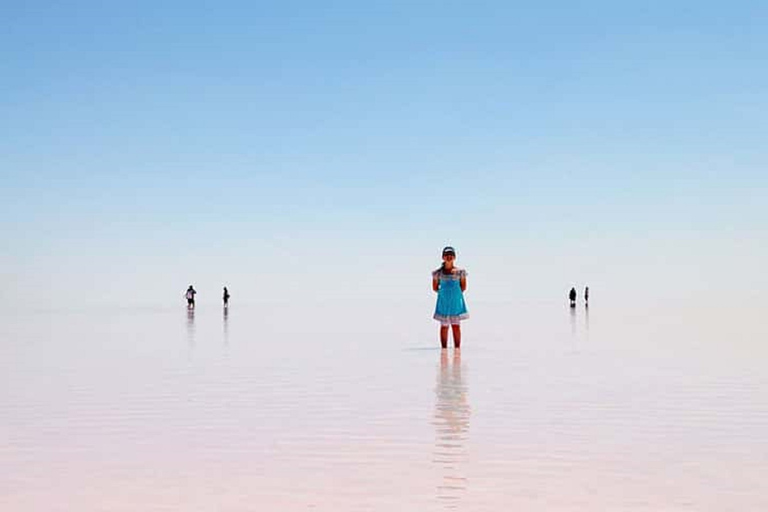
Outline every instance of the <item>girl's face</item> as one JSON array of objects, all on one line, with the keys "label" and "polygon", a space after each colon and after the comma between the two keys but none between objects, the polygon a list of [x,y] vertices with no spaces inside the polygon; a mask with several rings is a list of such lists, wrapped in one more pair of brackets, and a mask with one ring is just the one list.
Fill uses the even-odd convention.
[{"label": "girl's face", "polygon": [[447,254],[443,255],[443,260],[445,263],[447,267],[449,267],[453,266],[455,259],[455,255],[451,254]]}]

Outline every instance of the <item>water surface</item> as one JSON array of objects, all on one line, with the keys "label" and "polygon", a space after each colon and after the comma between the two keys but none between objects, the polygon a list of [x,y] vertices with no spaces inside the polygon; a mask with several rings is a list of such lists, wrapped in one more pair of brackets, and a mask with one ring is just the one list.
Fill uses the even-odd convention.
[{"label": "water surface", "polygon": [[461,353],[437,349],[437,326],[405,303],[388,316],[345,318],[342,305],[304,316],[284,305],[232,306],[227,314],[218,306],[202,305],[192,314],[180,308],[99,308],[90,310],[24,311],[4,317],[0,331],[0,474],[0,509],[18,512],[36,511],[453,510],[497,510],[501,507],[548,511],[768,510],[768,492],[762,481],[768,470],[768,383],[766,329],[759,323],[759,312],[690,305],[625,307],[595,304],[571,310],[561,304],[474,304]]}]

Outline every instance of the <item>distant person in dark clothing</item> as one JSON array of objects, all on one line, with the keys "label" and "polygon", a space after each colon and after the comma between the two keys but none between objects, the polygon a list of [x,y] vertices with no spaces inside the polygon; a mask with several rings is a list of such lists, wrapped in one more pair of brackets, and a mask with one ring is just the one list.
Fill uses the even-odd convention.
[{"label": "distant person in dark clothing", "polygon": [[192,285],[191,284],[185,293],[185,296],[187,300],[187,303],[188,309],[194,309],[195,305],[195,296],[196,292]]},{"label": "distant person in dark clothing", "polygon": [[230,296],[230,295],[226,286],[224,287],[223,288],[223,304],[226,309],[228,307],[228,303]]},{"label": "distant person in dark clothing", "polygon": [[589,287],[585,287],[584,295],[585,305],[586,306],[588,306],[589,296]]},{"label": "distant person in dark clothing", "polygon": [[576,303],[577,294],[576,289],[572,287],[569,293],[570,305],[570,307],[575,307]]}]

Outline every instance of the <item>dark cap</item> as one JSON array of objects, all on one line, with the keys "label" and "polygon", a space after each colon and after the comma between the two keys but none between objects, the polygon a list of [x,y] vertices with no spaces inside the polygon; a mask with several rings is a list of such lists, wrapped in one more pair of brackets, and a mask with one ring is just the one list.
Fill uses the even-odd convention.
[{"label": "dark cap", "polygon": [[455,256],[456,256],[456,253],[454,248],[450,246],[447,246],[443,249],[442,254],[444,256],[449,254]]}]

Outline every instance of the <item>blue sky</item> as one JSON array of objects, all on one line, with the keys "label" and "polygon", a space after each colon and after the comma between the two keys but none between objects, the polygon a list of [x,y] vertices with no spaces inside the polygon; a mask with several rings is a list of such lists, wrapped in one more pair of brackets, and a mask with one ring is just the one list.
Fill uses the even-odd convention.
[{"label": "blue sky", "polygon": [[97,301],[167,297],[192,281],[217,290],[221,282],[262,287],[268,296],[289,296],[322,266],[330,287],[366,283],[373,268],[396,269],[393,289],[403,290],[437,264],[441,245],[453,243],[490,298],[505,294],[492,286],[499,267],[515,268],[503,281],[530,295],[543,282],[543,294],[586,279],[608,288],[622,276],[638,276],[650,288],[684,275],[679,286],[693,286],[703,275],[749,287],[768,283],[754,274],[768,253],[767,175],[768,43],[768,6],[763,2],[565,2],[220,2],[27,3],[5,6],[0,35],[0,222],[5,242],[0,249],[5,284],[0,301],[46,302],[52,294],[93,287]]}]

